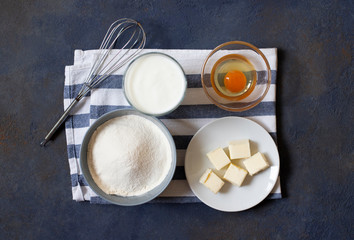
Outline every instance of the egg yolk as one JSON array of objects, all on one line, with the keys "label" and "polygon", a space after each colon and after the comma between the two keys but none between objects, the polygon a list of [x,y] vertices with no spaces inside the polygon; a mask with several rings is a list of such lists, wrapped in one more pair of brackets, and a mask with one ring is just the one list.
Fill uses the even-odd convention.
[{"label": "egg yolk", "polygon": [[239,92],[243,90],[245,88],[247,80],[246,81],[246,76],[240,71],[235,70],[227,73],[224,78],[224,84],[227,89],[232,92]]}]

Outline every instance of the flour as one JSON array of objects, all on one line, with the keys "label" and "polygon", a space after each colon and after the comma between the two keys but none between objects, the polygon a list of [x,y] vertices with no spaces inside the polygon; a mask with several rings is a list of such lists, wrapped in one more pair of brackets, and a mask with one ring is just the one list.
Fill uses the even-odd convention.
[{"label": "flour", "polygon": [[150,121],[142,117],[135,115],[128,115],[109,120],[98,128],[91,137],[88,147],[88,164],[90,172],[96,184],[107,194],[114,194],[124,196],[134,196],[143,194],[151,190],[162,182],[169,170],[172,161],[170,145],[166,137],[160,129]]}]

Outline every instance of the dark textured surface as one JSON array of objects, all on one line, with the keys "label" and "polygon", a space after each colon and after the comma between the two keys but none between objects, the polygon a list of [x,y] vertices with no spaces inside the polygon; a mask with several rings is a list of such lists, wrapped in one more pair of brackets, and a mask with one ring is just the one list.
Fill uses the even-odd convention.
[{"label": "dark textured surface", "polygon": [[[353,90],[352,70],[353,36],[353,1],[180,1],[27,1],[1,0],[0,5],[1,16],[0,31],[0,82],[0,239],[250,239],[354,239],[353,182]],[[45,148],[40,148],[39,143],[62,111],[64,66],[73,63],[73,50],[97,48],[109,24],[119,17],[130,17],[141,21],[148,35],[147,48],[195,48],[210,49],[226,41],[235,40],[248,41],[259,47],[277,47],[279,51],[278,89],[277,94],[278,141],[281,158],[281,176],[284,199],[264,201],[256,207],[244,212],[234,213],[219,212],[201,204],[147,204],[136,207],[98,206],[72,201],[69,168],[67,160],[65,135],[62,128],[56,136],[55,141]]]}]

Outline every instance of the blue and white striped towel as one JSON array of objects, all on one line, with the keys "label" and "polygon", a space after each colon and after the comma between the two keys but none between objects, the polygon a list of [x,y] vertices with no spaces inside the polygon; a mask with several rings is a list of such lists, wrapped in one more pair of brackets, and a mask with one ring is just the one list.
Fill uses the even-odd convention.
[{"label": "blue and white striped towel", "polygon": [[[180,107],[168,115],[160,117],[173,136],[177,149],[177,167],[173,179],[165,191],[152,202],[200,202],[190,189],[184,173],[184,161],[185,151],[192,137],[201,127],[217,118],[228,116],[239,116],[251,119],[263,126],[276,141],[276,111],[275,107],[276,93],[277,49],[273,48],[261,49],[270,63],[272,74],[272,83],[267,95],[259,105],[250,110],[239,113],[224,111],[212,104],[206,96],[201,86],[200,75],[202,63],[211,50],[170,50],[144,49],[141,53],[152,52],[163,52],[175,58],[182,66],[187,76],[188,86],[185,97]],[[102,115],[110,111],[130,107],[124,96],[122,89],[122,77],[127,65],[108,78],[89,94],[83,98],[72,112],[65,125],[66,130],[67,146],[72,186],[73,199],[77,201],[89,201],[93,203],[107,203],[93,192],[83,177],[79,164],[79,156],[81,143],[85,133],[91,124]],[[76,50],[74,56],[74,64],[65,68],[64,107],[65,109],[76,96],[86,78],[92,64],[99,53],[96,49],[86,51]],[[282,198],[279,177],[277,183],[267,199]]]}]

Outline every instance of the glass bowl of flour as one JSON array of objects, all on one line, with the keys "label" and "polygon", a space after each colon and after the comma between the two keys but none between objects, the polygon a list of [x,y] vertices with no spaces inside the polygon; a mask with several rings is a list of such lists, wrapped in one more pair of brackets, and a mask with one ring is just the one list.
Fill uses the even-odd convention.
[{"label": "glass bowl of flour", "polygon": [[166,115],[176,109],[181,103],[184,98],[187,85],[186,77],[182,67],[175,59],[170,56],[163,53],[154,52],[150,52],[141,55],[133,60],[129,65],[123,76],[123,88],[126,98],[130,105],[139,111],[149,115],[158,116]]},{"label": "glass bowl of flour", "polygon": [[123,109],[110,112],[102,116],[93,123],[86,133],[82,143],[80,155],[80,163],[82,172],[88,184],[96,194],[105,200],[111,203],[124,206],[132,206],[145,203],[155,198],[165,189],[172,179],[176,165],[176,148],[172,136],[162,122],[155,117],[146,115],[135,110],[127,109]]}]

